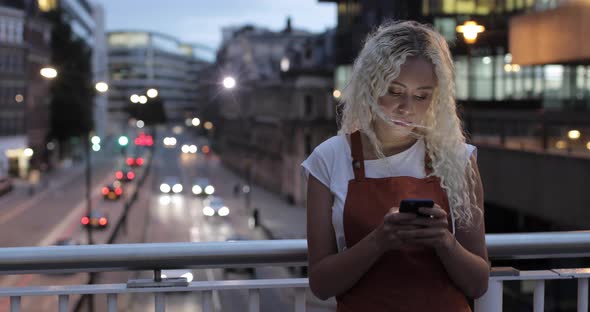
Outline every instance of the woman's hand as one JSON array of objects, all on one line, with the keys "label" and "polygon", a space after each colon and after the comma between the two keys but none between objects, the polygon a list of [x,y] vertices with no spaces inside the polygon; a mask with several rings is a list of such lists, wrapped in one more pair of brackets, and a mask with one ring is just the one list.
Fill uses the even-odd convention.
[{"label": "woman's hand", "polygon": [[418,229],[420,226],[411,224],[413,220],[418,218],[414,213],[402,213],[398,212],[399,208],[394,206],[384,218],[383,223],[377,228],[373,232],[379,252],[383,253],[387,251],[399,249],[404,243],[404,242],[398,234],[401,231],[409,231]]},{"label": "woman's hand", "polygon": [[431,247],[438,251],[452,248],[456,242],[455,238],[448,229],[448,222],[447,213],[439,205],[435,204],[433,208],[429,208],[423,207],[418,210],[423,216],[417,216],[413,219],[404,220],[403,224],[415,227],[411,229],[404,229],[397,232],[397,236],[405,243],[422,245]]}]

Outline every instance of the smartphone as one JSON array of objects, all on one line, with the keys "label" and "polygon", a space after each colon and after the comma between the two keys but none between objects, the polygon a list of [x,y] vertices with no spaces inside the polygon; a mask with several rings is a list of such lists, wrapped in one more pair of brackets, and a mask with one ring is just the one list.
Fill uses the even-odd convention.
[{"label": "smartphone", "polygon": [[434,204],[433,200],[429,199],[403,199],[400,203],[399,212],[410,213],[414,213],[420,216],[428,216],[418,212],[418,209],[422,207],[433,208]]}]

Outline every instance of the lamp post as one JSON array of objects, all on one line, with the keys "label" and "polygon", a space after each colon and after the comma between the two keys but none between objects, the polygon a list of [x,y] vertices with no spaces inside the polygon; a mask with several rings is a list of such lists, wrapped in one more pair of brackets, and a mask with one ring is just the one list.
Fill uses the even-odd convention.
[{"label": "lamp post", "polygon": [[468,61],[468,78],[467,76],[468,91],[467,98],[470,99],[472,93],[471,91],[473,84],[471,80],[472,64],[472,56],[471,45],[475,44],[478,34],[485,32],[485,27],[477,24],[475,21],[467,21],[462,25],[456,26],[456,31],[463,34],[464,40],[467,45]]},{"label": "lamp post", "polygon": [[[86,160],[85,165],[86,205],[86,215],[90,216],[92,211],[91,190],[91,179],[92,175],[91,164],[91,150],[90,143],[91,139],[87,132],[83,137],[83,142],[85,155]],[[48,79],[54,79],[58,76],[58,72],[55,68],[49,67],[45,67],[40,70],[40,75]],[[103,93],[107,92],[109,87],[107,83],[103,81],[100,81],[95,84],[95,88],[98,92]],[[86,226],[87,240],[87,244],[93,244],[92,232],[90,226]]]}]

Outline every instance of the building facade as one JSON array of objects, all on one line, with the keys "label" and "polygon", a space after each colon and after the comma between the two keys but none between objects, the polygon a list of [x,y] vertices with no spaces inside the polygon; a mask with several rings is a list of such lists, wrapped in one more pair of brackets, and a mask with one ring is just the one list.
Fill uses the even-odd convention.
[{"label": "building facade", "polygon": [[197,102],[200,97],[200,88],[196,87],[200,73],[208,64],[200,54],[209,52],[203,47],[181,42],[177,39],[167,35],[152,32],[134,31],[119,31],[108,33],[108,50],[111,88],[109,92],[109,114],[113,121],[120,125],[126,124],[128,116],[125,111],[128,105],[138,103],[131,103],[130,97],[134,94],[145,95],[147,90],[151,88],[158,90],[158,95],[164,102],[165,109],[168,120],[174,123],[184,123],[185,118],[192,115],[198,104]]},{"label": "building facade", "polygon": [[337,132],[334,121],[336,100],[332,96],[333,88],[332,77],[333,73],[332,48],[333,33],[329,32],[319,35],[293,29],[289,20],[283,31],[275,32],[250,26],[235,29],[227,33],[217,58],[219,80],[226,76],[236,77],[237,85],[234,89],[219,91],[218,102],[224,134],[218,138],[224,163],[243,174],[245,178],[284,196],[290,203],[302,203],[305,199],[304,182],[299,165],[311,152],[313,147]]}]

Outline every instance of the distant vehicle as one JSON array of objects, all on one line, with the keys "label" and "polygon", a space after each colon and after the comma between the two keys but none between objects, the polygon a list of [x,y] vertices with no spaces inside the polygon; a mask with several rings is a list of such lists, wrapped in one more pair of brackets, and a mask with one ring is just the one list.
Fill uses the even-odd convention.
[{"label": "distant vehicle", "polygon": [[215,189],[211,184],[208,178],[204,178],[202,177],[200,178],[196,178],[194,181],[192,188],[192,193],[195,195],[204,196],[213,195],[215,191]]},{"label": "distant vehicle", "polygon": [[197,146],[193,144],[185,144],[181,147],[181,151],[185,154],[196,154],[197,152]]},{"label": "distant vehicle", "polygon": [[122,168],[115,172],[115,178],[119,181],[124,182],[128,182],[133,181],[136,177],[136,175],[133,170],[129,167],[122,167]]},{"label": "distant vehicle", "polygon": [[174,137],[165,137],[163,140],[164,147],[169,148],[173,148],[175,147],[177,143],[177,139]]},{"label": "distant vehicle", "polygon": [[175,194],[180,193],[183,191],[183,187],[178,177],[170,176],[168,176],[163,179],[163,181],[160,186],[160,191],[163,193],[173,193]]},{"label": "distant vehicle", "polygon": [[107,214],[103,212],[98,210],[93,210],[90,215],[82,216],[81,221],[82,226],[100,229],[105,229],[108,225],[109,221],[108,220],[108,216]]},{"label": "distant vehicle", "polygon": [[13,187],[12,179],[10,177],[6,176],[2,176],[1,178],[0,176],[0,195],[2,195],[12,191]]},{"label": "distant vehicle", "polygon": [[145,160],[144,158],[139,156],[136,157],[132,156],[128,156],[126,160],[126,164],[131,167],[138,167],[142,166],[145,162]]},{"label": "distant vehicle", "polygon": [[117,200],[121,197],[123,193],[123,189],[121,186],[121,182],[117,181],[114,182],[103,187],[102,190],[103,198],[106,200]]},{"label": "distant vehicle", "polygon": [[213,196],[210,196],[203,201],[204,208],[203,206],[203,214],[208,217],[218,216],[223,217],[228,216],[230,212],[229,207],[225,206],[224,202],[222,198]]}]

